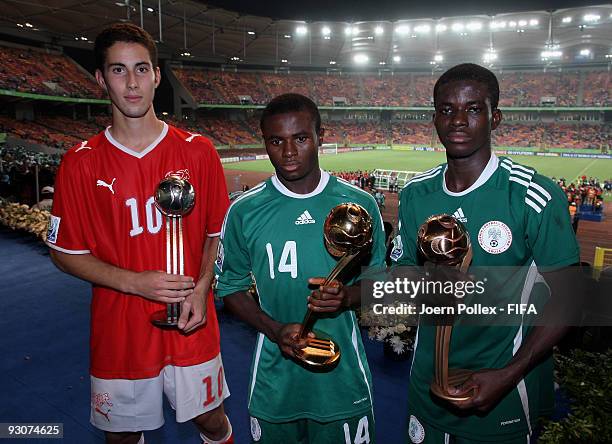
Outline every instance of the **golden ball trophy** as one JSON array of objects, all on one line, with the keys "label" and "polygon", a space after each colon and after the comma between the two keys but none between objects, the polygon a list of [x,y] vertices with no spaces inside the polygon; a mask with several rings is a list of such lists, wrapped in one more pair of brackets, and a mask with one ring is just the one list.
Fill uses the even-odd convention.
[{"label": "golden ball trophy", "polygon": [[[187,180],[172,175],[163,179],[158,185],[154,197],[155,204],[165,217],[166,235],[166,273],[184,275],[184,250],[183,227],[183,216],[190,212],[195,203],[195,193],[193,187]],[[151,317],[151,322],[156,326],[162,328],[177,328],[180,314],[180,303],[168,303],[166,309],[155,312]]]},{"label": "golden ball trophy", "polygon": [[[425,260],[438,265],[443,265],[457,268],[462,273],[466,273],[472,260],[472,248],[468,232],[464,225],[454,217],[447,214],[440,214],[429,217],[419,228],[417,238],[417,248]],[[454,395],[450,393],[450,389],[464,383],[474,371],[463,369],[449,369],[449,350],[453,326],[452,325],[436,325],[434,364],[434,380],[430,387],[432,393],[439,398],[451,401],[458,401],[470,399],[475,393]]]},{"label": "golden ball trophy", "polygon": [[[371,216],[362,206],[354,203],[343,203],[333,208],[328,215],[324,224],[324,240],[326,248],[331,255],[339,259],[336,265],[329,274],[322,285],[327,286],[334,280],[359,256],[368,252],[372,244],[373,226]],[[297,353],[298,359],[311,368],[324,370],[335,366],[339,361],[341,354],[340,349],[336,343],[322,332],[312,330],[316,318],[309,308],[304,318],[299,335],[300,338],[305,338],[308,345]],[[316,334],[314,338],[308,337],[308,333],[312,331]]]}]

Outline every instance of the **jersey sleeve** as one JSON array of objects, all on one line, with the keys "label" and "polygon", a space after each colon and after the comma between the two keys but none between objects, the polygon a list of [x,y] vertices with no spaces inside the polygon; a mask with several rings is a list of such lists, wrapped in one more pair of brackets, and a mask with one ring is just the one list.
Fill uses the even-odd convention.
[{"label": "jersey sleeve", "polygon": [[234,205],[227,213],[221,232],[217,258],[215,262],[215,272],[217,276],[216,295],[220,297],[224,297],[239,291],[246,291],[250,286],[252,282],[251,273],[252,268],[242,226],[242,220]]},{"label": "jersey sleeve", "polygon": [[385,242],[385,235],[382,217],[378,206],[372,197],[370,198],[366,207],[372,219],[373,227],[373,243],[369,262],[365,264],[368,268],[364,273],[360,273],[356,278],[355,281],[371,278],[373,279],[378,277],[377,273],[385,268],[385,257],[386,253]]},{"label": "jersey sleeve", "polygon": [[55,181],[55,192],[47,234],[46,244],[51,248],[69,254],[89,254],[90,250],[84,230],[88,226],[85,217],[88,213],[85,207],[86,201],[80,191],[85,189],[82,169],[73,161],[76,153],[68,152],[61,163]]},{"label": "jersey sleeve", "polygon": [[221,229],[225,215],[229,205],[229,199],[223,170],[219,156],[211,142],[207,141],[210,146],[209,166],[206,172],[207,180],[206,188],[207,196],[207,203],[206,232],[208,237],[215,237],[220,235]]},{"label": "jersey sleeve", "polygon": [[572,228],[568,209],[567,200],[560,187],[551,180],[540,175],[536,174],[532,179],[527,190],[525,197],[527,216],[526,230],[527,242],[532,249],[534,260],[539,267],[561,268],[579,262],[579,248],[575,234]]},{"label": "jersey sleeve", "polygon": [[417,265],[416,237],[418,228],[414,219],[414,213],[410,208],[410,194],[408,188],[404,188],[400,193],[398,211],[398,233],[393,240],[393,247],[390,256],[394,264],[399,265]]}]

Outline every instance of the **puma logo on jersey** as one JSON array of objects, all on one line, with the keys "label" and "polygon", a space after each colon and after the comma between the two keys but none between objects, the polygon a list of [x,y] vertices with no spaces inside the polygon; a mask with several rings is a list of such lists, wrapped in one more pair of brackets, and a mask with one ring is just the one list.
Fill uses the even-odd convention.
[{"label": "puma logo on jersey", "polygon": [[295,224],[298,225],[308,224],[312,224],[316,223],[315,221],[307,210],[306,210],[296,219]]},{"label": "puma logo on jersey", "polygon": [[460,207],[453,213],[453,217],[463,223],[467,223],[467,217],[465,217],[464,213],[461,207]]},{"label": "puma logo on jersey", "polygon": [[196,137],[202,135],[195,133],[189,133],[190,135],[189,137],[185,139],[185,141],[190,142]]},{"label": "puma logo on jersey", "polygon": [[114,183],[116,180],[116,178],[113,178],[110,184],[109,184],[102,180],[97,180],[96,186],[100,186],[108,188],[112,193],[114,195],[115,193],[113,187]]},{"label": "puma logo on jersey", "polygon": [[92,149],[92,147],[87,146],[87,141],[82,141],[80,146],[75,150],[75,152],[79,152],[81,150],[88,149]]}]

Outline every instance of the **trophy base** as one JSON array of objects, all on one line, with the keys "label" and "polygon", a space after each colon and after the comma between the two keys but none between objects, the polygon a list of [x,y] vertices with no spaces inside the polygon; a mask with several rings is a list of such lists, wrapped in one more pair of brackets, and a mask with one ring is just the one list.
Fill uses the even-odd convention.
[{"label": "trophy base", "polygon": [[333,340],[318,336],[314,338],[308,338],[306,347],[296,352],[296,357],[309,368],[316,370],[325,370],[330,369],[337,364],[341,356],[340,348]]},{"label": "trophy base", "polygon": [[174,318],[168,317],[168,313],[166,309],[164,309],[153,313],[150,319],[152,324],[159,328],[166,329],[178,329],[178,317]]},{"label": "trophy base", "polygon": [[[430,386],[431,392],[437,397],[449,401],[464,401],[472,398],[475,394],[474,389],[470,392],[456,395],[448,393],[447,389],[443,388],[434,381]],[[448,384],[449,387],[459,386],[469,379],[474,372],[470,370],[462,369],[449,369]]]}]

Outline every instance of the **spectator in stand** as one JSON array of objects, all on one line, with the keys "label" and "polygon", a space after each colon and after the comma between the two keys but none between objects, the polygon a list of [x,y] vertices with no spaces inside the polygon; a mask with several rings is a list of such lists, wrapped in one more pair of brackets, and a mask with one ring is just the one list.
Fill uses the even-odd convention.
[{"label": "spectator in stand", "polygon": [[47,211],[51,211],[52,206],[53,202],[54,188],[51,186],[46,186],[41,189],[41,200],[37,203],[32,206],[32,209],[37,209]]}]

